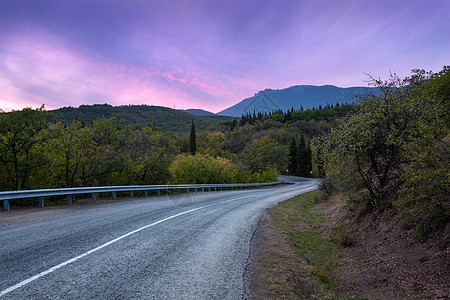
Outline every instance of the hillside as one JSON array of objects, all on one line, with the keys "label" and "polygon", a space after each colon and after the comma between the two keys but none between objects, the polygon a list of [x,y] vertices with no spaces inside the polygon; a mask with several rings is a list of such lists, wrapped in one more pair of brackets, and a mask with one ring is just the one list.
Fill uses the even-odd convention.
[{"label": "hillside", "polygon": [[328,104],[345,103],[352,103],[354,100],[354,95],[362,95],[369,91],[374,92],[378,91],[378,88],[354,87],[346,88],[342,88],[330,85],[321,86],[303,85],[300,85],[278,90],[267,89],[259,92],[252,97],[243,100],[237,104],[226,109],[218,113],[218,115],[239,117],[244,114],[256,112],[269,112],[280,109],[284,111],[293,108],[297,110],[302,106],[305,110],[314,107],[324,106]]},{"label": "hillside", "polygon": [[211,112],[205,110],[199,109],[188,109],[184,110],[180,110],[189,113],[196,116],[215,116],[215,114]]},{"label": "hillside", "polygon": [[196,116],[190,113],[169,108],[164,107],[141,105],[117,106],[113,106],[106,104],[96,104],[94,105],[82,105],[77,108],[73,107],[65,107],[51,111],[61,116],[63,124],[69,124],[76,119],[86,124],[88,124],[97,119],[103,117],[108,118],[115,117],[123,120],[127,124],[137,124],[140,126],[154,126],[163,131],[180,132],[189,132],[192,119],[195,122],[197,130],[206,130],[218,123],[233,120],[229,117],[212,115],[210,116]]}]

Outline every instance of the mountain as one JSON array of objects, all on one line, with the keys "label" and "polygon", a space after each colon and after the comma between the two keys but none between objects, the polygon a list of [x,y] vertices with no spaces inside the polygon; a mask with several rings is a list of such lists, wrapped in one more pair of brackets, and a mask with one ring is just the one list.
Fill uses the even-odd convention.
[{"label": "mountain", "polygon": [[82,105],[78,107],[64,107],[53,111],[61,120],[65,124],[69,125],[76,119],[87,124],[98,119],[103,117],[108,118],[115,117],[120,120],[123,120],[125,124],[136,124],[140,126],[154,126],[163,131],[180,132],[190,132],[192,119],[195,123],[196,129],[200,131],[209,129],[218,123],[231,120],[234,118],[223,116],[212,115],[210,116],[196,116],[186,112],[165,107],[141,105],[113,106],[106,104],[95,104],[93,105]]},{"label": "mountain", "polygon": [[328,104],[345,103],[352,103],[354,101],[354,95],[358,95],[365,94],[369,91],[379,93],[379,88],[357,87],[342,88],[330,85],[321,86],[303,85],[298,85],[284,89],[276,90],[268,89],[259,92],[252,97],[243,100],[235,105],[228,108],[218,113],[217,115],[239,117],[247,113],[270,112],[280,109],[284,111],[293,108],[297,110],[302,106],[305,110],[314,107],[324,106]]},{"label": "mountain", "polygon": [[215,116],[215,114],[211,112],[205,110],[199,109],[188,109],[184,110],[180,110],[189,113],[196,116]]}]

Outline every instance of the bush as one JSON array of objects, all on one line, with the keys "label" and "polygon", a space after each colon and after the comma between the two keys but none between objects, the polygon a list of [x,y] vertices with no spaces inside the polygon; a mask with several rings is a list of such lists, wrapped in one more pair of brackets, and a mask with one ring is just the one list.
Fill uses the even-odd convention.
[{"label": "bush", "polygon": [[244,168],[244,166],[233,163],[232,161],[222,157],[215,158],[209,155],[196,154],[198,155],[179,155],[172,163],[169,168],[173,179],[173,183],[184,184],[190,184],[223,183],[227,184],[236,183],[263,182],[269,182],[276,181],[278,174],[275,167],[268,167],[263,171],[252,173]]},{"label": "bush", "polygon": [[216,159],[208,155],[202,155],[179,155],[171,164],[169,168],[171,174],[173,179],[174,183],[182,184],[186,184],[219,183],[220,179],[220,170],[221,166]]},{"label": "bush", "polygon": [[336,191],[333,181],[333,177],[331,176],[327,176],[322,179],[319,185],[319,190],[325,194],[327,198],[334,194]]}]

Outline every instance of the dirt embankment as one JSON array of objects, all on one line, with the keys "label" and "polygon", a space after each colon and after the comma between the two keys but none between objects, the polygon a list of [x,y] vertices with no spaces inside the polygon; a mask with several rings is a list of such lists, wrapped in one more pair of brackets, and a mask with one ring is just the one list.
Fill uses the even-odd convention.
[{"label": "dirt embankment", "polygon": [[[386,299],[450,299],[450,228],[445,229],[433,238],[423,242],[419,241],[414,232],[402,219],[391,210],[362,215],[351,212],[343,202],[336,200],[312,205],[311,213],[324,216],[318,224],[306,224],[299,218],[302,214],[298,212],[299,219],[291,222],[298,227],[292,229],[299,231],[312,229],[327,241],[335,240],[336,227],[343,228],[352,239],[351,246],[343,246],[338,243],[334,243],[339,255],[339,262],[329,278],[328,286],[332,285],[329,293],[320,288],[320,279],[311,272],[314,268],[304,251],[299,251],[299,247],[293,243],[291,229],[282,228],[274,222],[270,211],[260,222],[254,249],[255,256],[251,286],[254,298],[259,299]],[[290,209],[298,209],[298,204]]]}]

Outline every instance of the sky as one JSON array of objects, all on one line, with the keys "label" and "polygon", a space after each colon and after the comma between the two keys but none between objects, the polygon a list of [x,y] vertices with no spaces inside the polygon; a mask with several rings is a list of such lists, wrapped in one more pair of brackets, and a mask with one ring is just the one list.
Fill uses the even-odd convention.
[{"label": "sky", "polygon": [[417,68],[439,72],[444,65],[450,65],[450,0],[201,0],[0,0],[0,109],[4,111],[19,110],[25,107],[40,107],[43,103],[48,110],[66,106],[78,107],[83,104],[139,105],[143,104],[169,107],[179,109],[198,108],[217,113],[266,88],[280,89],[295,85],[367,86],[368,72],[377,78],[387,79],[392,71],[404,78]]}]

